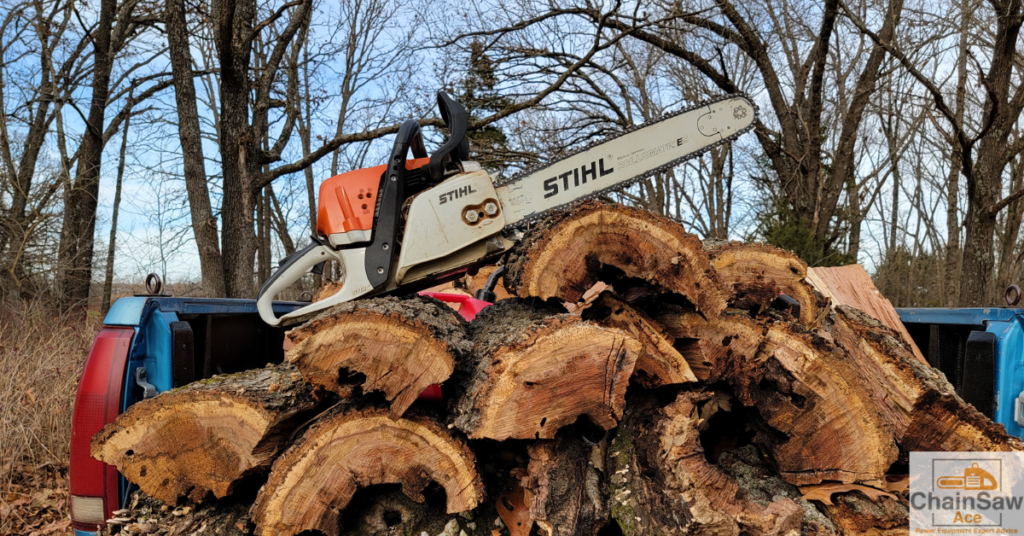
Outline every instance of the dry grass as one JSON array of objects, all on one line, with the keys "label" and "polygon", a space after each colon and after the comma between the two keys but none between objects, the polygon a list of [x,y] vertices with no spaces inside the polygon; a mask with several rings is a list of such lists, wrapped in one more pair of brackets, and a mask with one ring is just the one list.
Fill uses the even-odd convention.
[{"label": "dry grass", "polygon": [[32,306],[13,311],[0,309],[0,534],[43,534],[67,532],[66,479],[70,437],[71,412],[82,367],[101,322],[98,315],[91,314],[85,319],[72,320]]}]

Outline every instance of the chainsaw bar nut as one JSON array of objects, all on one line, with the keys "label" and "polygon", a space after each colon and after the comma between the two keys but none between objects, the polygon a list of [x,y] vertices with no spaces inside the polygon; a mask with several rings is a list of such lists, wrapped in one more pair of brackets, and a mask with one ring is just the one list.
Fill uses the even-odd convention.
[{"label": "chainsaw bar nut", "polygon": [[498,211],[498,207],[496,203],[492,202],[487,202],[484,208],[487,215],[492,217],[496,215]]},{"label": "chainsaw bar nut", "polygon": [[468,209],[465,213],[464,218],[470,223],[475,223],[478,221],[479,217],[478,213],[473,209]]}]

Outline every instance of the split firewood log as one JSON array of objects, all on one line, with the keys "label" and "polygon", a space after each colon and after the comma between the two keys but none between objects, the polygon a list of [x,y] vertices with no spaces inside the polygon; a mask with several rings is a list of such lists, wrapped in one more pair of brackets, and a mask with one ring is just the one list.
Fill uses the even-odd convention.
[{"label": "split firewood log", "polygon": [[516,298],[502,301],[484,310],[470,325],[470,335],[474,344],[473,361],[468,360],[451,383],[455,389],[454,424],[474,439],[551,439],[558,430],[585,415],[595,424],[606,430],[615,427],[623,412],[625,391],[642,347],[641,343],[624,331],[584,320],[578,315],[559,312],[561,308],[543,302]]},{"label": "split firewood log", "polygon": [[548,218],[534,227],[510,255],[504,280],[508,291],[523,297],[557,298],[572,303],[578,302],[586,291],[599,281],[610,284],[620,291],[632,282],[641,282],[660,291],[684,295],[704,316],[715,316],[726,307],[726,294],[698,238],[686,232],[676,223],[643,210],[595,202],[586,202]]},{"label": "split firewood log", "polygon": [[246,476],[268,470],[276,455],[286,447],[289,434],[318,407],[310,385],[303,381],[294,366],[285,364],[202,380],[134,404],[92,439],[91,452],[93,457],[116,467],[128,479],[148,494],[172,505],[182,496],[199,501],[210,491],[217,497],[225,497]]},{"label": "split firewood log", "polygon": [[735,479],[707,460],[700,439],[701,405],[711,403],[712,393],[683,392],[667,404],[648,394],[631,400],[626,414],[607,451],[607,472],[610,476],[610,511],[625,536],[637,536],[654,534],[685,535],[749,534],[753,536],[770,536],[799,531],[804,510],[790,498],[770,499],[764,505],[745,499],[746,492]]},{"label": "split firewood log", "polygon": [[728,306],[758,313],[768,309],[782,292],[800,303],[799,320],[806,325],[812,325],[818,317],[820,310],[817,297],[812,286],[806,282],[807,265],[793,253],[766,244],[754,243],[729,242],[710,249],[709,254],[711,263],[728,292]]},{"label": "split firewood log", "polygon": [[456,361],[471,348],[464,334],[464,321],[451,309],[438,300],[422,297],[403,299],[387,297],[349,302],[333,307],[287,334],[286,360],[296,365],[304,378],[313,384],[344,395],[351,392],[353,380],[363,393],[380,390],[391,403],[392,416],[399,418],[427,387],[445,381],[453,371]]},{"label": "split firewood log", "polygon": [[530,461],[521,481],[526,494],[530,515],[545,536],[594,536],[611,520],[608,508],[608,487],[603,457],[608,444],[602,436],[587,439],[582,431],[574,427],[561,429],[554,440],[541,440],[528,447]]},{"label": "split firewood log", "polygon": [[341,515],[358,489],[380,484],[400,484],[405,495],[417,502],[424,502],[423,492],[429,484],[436,483],[445,489],[447,500],[446,509],[449,514],[472,510],[484,499],[484,486],[476,467],[476,457],[465,443],[432,418],[424,415],[394,418],[385,410],[347,408],[342,404],[324,414],[275,462],[268,481],[260,491],[252,511],[258,535],[294,535],[310,530],[317,530],[328,536],[338,536]]},{"label": "split firewood log", "polygon": [[582,312],[583,319],[593,321],[622,330],[630,334],[642,344],[642,350],[636,362],[633,379],[645,387],[653,387],[688,383],[698,381],[684,356],[673,346],[674,338],[652,319],[640,311],[634,309],[628,304],[614,296],[611,292],[605,291]]},{"label": "split firewood log", "polygon": [[899,334],[864,312],[847,306],[839,306],[836,311],[832,335],[840,346],[844,347],[860,376],[857,384],[873,394],[878,410],[888,423],[901,447],[907,451],[1024,451],[1024,442],[1007,434],[1004,427],[995,423],[961,399],[939,371],[920,362]]},{"label": "split firewood log", "polygon": [[757,321],[744,314],[725,314],[706,325],[701,332],[701,347],[714,365],[707,382],[726,381],[744,405],[758,410],[765,426],[753,441],[771,453],[782,477],[795,485],[817,484],[824,480],[882,485],[885,473],[900,454],[891,428],[879,412],[871,390],[862,381],[843,350],[825,339],[803,329],[799,323],[770,319]]}]

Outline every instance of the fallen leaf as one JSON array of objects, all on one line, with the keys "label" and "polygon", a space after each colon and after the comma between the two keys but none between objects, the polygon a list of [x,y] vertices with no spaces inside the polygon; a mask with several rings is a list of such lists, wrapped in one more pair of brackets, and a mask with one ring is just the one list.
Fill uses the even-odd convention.
[{"label": "fallen leaf", "polygon": [[898,501],[897,497],[885,491],[865,486],[854,484],[832,483],[824,483],[822,484],[799,487],[803,498],[807,500],[816,500],[828,505],[832,505],[831,498],[833,494],[859,491],[863,493],[871,500],[877,502],[881,497],[886,496]]}]

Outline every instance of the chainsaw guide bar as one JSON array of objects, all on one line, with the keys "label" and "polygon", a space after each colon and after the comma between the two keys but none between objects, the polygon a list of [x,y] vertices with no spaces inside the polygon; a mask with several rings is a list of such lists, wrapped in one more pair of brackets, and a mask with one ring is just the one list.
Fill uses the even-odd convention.
[{"label": "chainsaw guide bar", "polygon": [[497,184],[497,190],[505,210],[506,230],[516,229],[544,218],[549,214],[573,204],[624,188],[697,157],[712,149],[731,142],[754,127],[757,116],[757,106],[744,95],[734,94],[725,96],[673,112],[577,150],[553,162],[529,168]]}]

